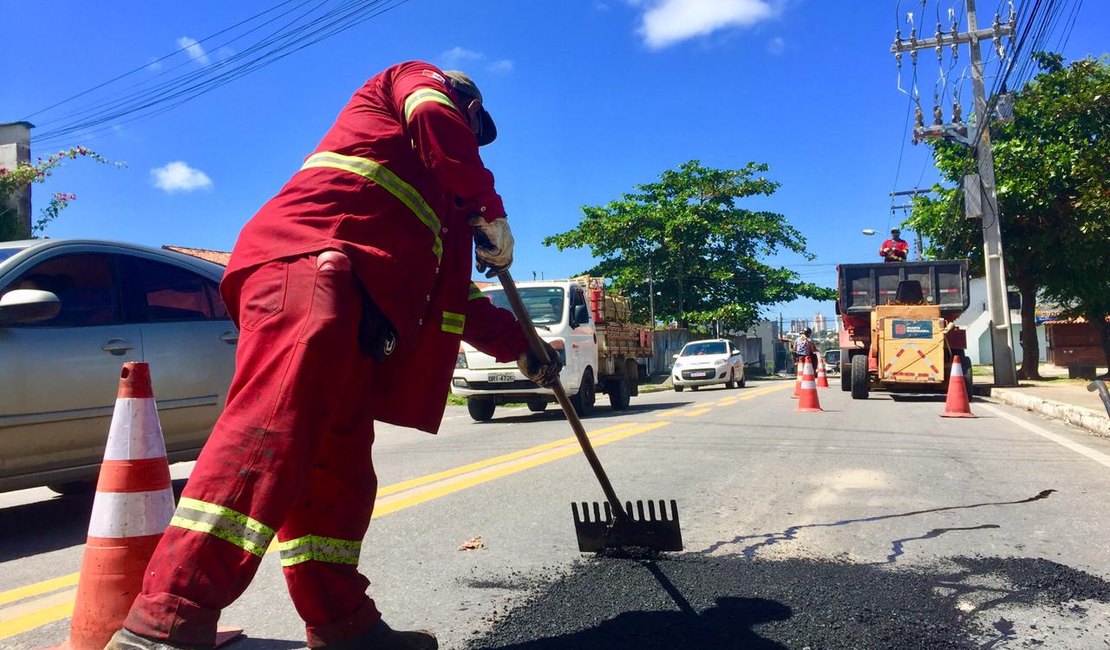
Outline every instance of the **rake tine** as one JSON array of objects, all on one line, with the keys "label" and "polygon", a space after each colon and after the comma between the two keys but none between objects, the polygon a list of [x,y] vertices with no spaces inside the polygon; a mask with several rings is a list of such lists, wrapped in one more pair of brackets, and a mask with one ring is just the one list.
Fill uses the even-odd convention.
[{"label": "rake tine", "polygon": [[649,521],[656,521],[655,502],[649,500],[647,506],[648,504]]}]

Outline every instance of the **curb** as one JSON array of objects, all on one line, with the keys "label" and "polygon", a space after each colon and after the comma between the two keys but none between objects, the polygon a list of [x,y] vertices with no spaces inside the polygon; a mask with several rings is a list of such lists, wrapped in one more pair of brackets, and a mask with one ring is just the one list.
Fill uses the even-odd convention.
[{"label": "curb", "polygon": [[993,388],[990,394],[991,399],[1041,414],[1051,418],[1063,421],[1098,436],[1110,438],[1110,419],[1103,415],[1089,409],[1065,403],[1033,396],[1016,391],[1000,388]]}]

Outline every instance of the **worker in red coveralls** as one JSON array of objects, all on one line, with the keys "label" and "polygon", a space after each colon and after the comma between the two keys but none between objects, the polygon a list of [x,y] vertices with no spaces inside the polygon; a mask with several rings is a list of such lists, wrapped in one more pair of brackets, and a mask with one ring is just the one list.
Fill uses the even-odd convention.
[{"label": "worker in red coveralls", "polygon": [[908,242],[900,238],[900,231],[897,227],[891,230],[891,238],[884,241],[880,250],[880,256],[884,258],[884,262],[906,262],[909,248]]},{"label": "worker in red coveralls", "polygon": [[236,367],[225,408],[189,479],[172,521],[149,564],[142,590],[108,650],[212,648],[219,614],[243,593],[275,536],[290,595],[305,624],[310,649],[435,649],[438,641],[431,632],[391,630],[366,592],[369,582],[356,568],[373,509],[378,484],[372,465],[373,419],[435,433],[441,421],[460,338],[502,361],[517,360],[524,374],[540,385],[552,386],[562,365],[552,349],[549,365],[538,362],[511,312],[494,307],[471,281],[471,254],[488,277],[512,264],[513,240],[493,177],[479,157],[479,146],[495,140],[496,128],[474,83],[462,72],[445,72],[425,62],[407,62],[384,70],[359,89],[297,174],[243,227],[220,289],[240,331]]}]

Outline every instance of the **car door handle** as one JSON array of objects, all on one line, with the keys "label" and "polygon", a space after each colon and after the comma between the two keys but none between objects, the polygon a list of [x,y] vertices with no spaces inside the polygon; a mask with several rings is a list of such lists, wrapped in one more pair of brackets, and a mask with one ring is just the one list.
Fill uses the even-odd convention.
[{"label": "car door handle", "polygon": [[225,342],[229,344],[235,344],[239,339],[239,335],[238,331],[227,331],[220,335],[220,339]]},{"label": "car door handle", "polygon": [[126,340],[118,338],[113,338],[103,345],[101,349],[114,355],[120,356],[133,349],[134,349],[134,346]]}]

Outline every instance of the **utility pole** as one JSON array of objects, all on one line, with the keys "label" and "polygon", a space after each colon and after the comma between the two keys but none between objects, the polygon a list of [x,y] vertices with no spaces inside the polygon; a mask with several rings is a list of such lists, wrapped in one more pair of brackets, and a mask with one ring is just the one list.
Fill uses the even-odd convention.
[{"label": "utility pole", "polygon": [[[1002,36],[1013,36],[1016,19],[1012,11],[1008,23],[1002,23],[997,15],[990,29],[978,29],[975,0],[965,0],[968,20],[968,32],[958,33],[954,24],[950,33],[943,33],[938,22],[935,38],[918,39],[912,30],[908,41],[903,41],[899,32],[891,49],[899,60],[902,52],[912,52],[916,66],[916,51],[924,49],[936,49],[939,60],[944,46],[950,46],[955,54],[958,44],[968,44],[970,48],[976,125],[974,131],[960,122],[958,103],[953,108],[953,124],[943,124],[939,117],[940,107],[934,107],[934,115],[938,116],[933,125],[925,128],[919,109],[914,132],[914,141],[930,137],[947,137],[970,146],[977,162],[978,174],[965,177],[965,211],[968,219],[983,219],[985,274],[990,320],[994,385],[1000,387],[1017,386],[1017,375],[1012,340],[1011,320],[1007,297],[1007,284],[1003,256],[1000,222],[995,190],[995,179],[989,129],[991,117],[988,113],[979,41],[990,40],[1000,47]],[[968,140],[974,132],[975,141]]]}]

